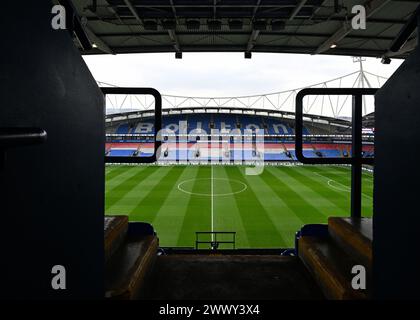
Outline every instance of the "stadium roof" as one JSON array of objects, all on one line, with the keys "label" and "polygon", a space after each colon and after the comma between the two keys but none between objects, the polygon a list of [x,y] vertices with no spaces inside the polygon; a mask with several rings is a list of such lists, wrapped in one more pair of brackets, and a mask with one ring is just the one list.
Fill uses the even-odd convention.
[{"label": "stadium roof", "polygon": [[[381,57],[385,55],[404,58],[416,45],[415,33],[411,34],[410,38],[398,52],[390,52],[389,48],[418,5],[420,1],[406,0],[217,0],[71,0],[81,18],[81,22],[94,48],[86,50],[80,48],[83,54],[166,52],[266,52],[347,55]],[[351,8],[357,4],[365,4],[367,19],[367,28],[363,30],[352,30],[351,25]]]}]

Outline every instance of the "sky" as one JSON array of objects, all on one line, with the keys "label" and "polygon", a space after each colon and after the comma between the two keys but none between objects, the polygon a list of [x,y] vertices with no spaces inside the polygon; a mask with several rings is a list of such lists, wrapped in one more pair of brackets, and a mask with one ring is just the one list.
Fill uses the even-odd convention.
[{"label": "sky", "polygon": [[[183,59],[175,59],[173,53],[151,53],[147,54],[132,54],[83,56],[96,80],[121,87],[151,87],[156,89],[163,95],[170,95],[196,97],[232,97],[264,94],[306,87],[340,77],[359,70],[360,64],[354,62],[352,57],[324,55],[283,54],[253,53],[252,59],[244,59],[243,53],[183,53]],[[314,96],[304,98],[304,113],[336,117],[351,117],[351,99],[334,96],[327,98],[318,98]],[[138,99],[125,99],[123,95],[107,96],[107,113],[147,109],[154,104],[154,100],[143,96]],[[270,102],[277,103],[276,109],[294,112],[295,91],[291,97],[289,93],[269,96],[270,100],[256,98],[252,101],[247,98],[241,101],[250,104],[254,108],[275,109]],[[388,65],[381,64],[380,59],[366,58],[363,62],[363,70],[388,78],[403,61],[395,59]],[[211,107],[204,98],[185,101],[183,107],[199,106],[198,102]],[[367,114],[374,111],[374,103],[372,98],[366,97],[363,114]],[[184,99],[166,97],[163,101],[163,108],[171,108],[174,102],[184,101]],[[342,80],[341,87],[351,87],[357,78],[357,74]],[[368,80],[375,88],[385,81],[379,83],[376,77],[368,76]],[[229,100],[230,105],[223,104],[227,107],[243,106],[239,101]],[[339,80],[328,84],[328,87],[340,87]]]},{"label": "sky", "polygon": [[[336,78],[359,69],[359,64],[353,62],[352,57],[317,55],[253,53],[252,59],[244,59],[243,53],[183,53],[183,59],[175,59],[174,53],[148,53],[146,54],[95,55],[84,56],[85,61],[96,80],[120,86],[154,87],[163,94],[170,94],[174,95],[215,97],[261,94],[298,88]],[[368,58],[363,63],[364,69],[372,73],[389,77],[403,61],[395,59],[388,65],[381,64],[380,59]]]}]

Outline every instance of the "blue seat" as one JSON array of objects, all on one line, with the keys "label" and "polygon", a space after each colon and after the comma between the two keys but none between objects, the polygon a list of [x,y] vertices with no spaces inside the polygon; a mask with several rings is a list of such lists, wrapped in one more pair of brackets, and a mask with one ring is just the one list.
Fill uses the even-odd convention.
[{"label": "blue seat", "polygon": [[136,149],[111,149],[109,153],[109,156],[132,156]]}]

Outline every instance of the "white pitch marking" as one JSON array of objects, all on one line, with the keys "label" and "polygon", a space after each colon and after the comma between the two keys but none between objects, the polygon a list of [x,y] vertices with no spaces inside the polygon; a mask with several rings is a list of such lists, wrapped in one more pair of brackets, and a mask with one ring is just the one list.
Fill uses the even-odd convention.
[{"label": "white pitch marking", "polygon": [[184,180],[177,185],[178,190],[184,193],[191,195],[200,196],[217,197],[230,196],[244,192],[248,187],[247,186],[244,182],[237,180],[233,179],[217,178],[213,178],[213,181],[216,180],[235,182],[236,183],[242,185],[242,189],[239,190],[234,192],[224,193],[214,193],[214,191],[213,190],[213,194],[209,193],[201,193],[191,192],[184,189],[183,190],[183,185],[189,182],[201,180],[211,180],[211,178],[194,178],[192,179]]},{"label": "white pitch marking", "polygon": [[[373,174],[365,170],[362,170],[362,176],[368,177],[371,178],[373,177]],[[337,166],[335,167],[342,168],[346,169],[346,170],[351,172],[351,167],[343,166]],[[371,183],[373,184],[373,180],[366,180],[366,182]],[[335,174],[346,174],[346,175],[349,173],[345,173],[335,172]]]},{"label": "white pitch marking", "polygon": [[[339,182],[329,178],[314,171],[313,172],[313,173],[323,178],[328,179],[327,184],[328,186],[339,191],[346,192],[351,192],[351,188]],[[342,186],[344,189],[344,190],[335,186],[330,183],[333,182],[337,184]],[[374,198],[372,197],[367,195],[363,193],[362,192],[362,196],[372,200]]]},{"label": "white pitch marking", "polygon": [[343,186],[344,189],[339,188],[333,185],[332,182],[336,182],[337,181],[335,181],[331,179],[329,179],[327,183],[330,187],[339,191],[347,192],[351,192],[351,188],[348,187],[341,184],[337,182],[337,183]]},{"label": "white pitch marking", "polygon": [[[211,230],[213,233],[214,229],[214,207],[213,194],[214,196],[213,187],[214,189],[213,182],[213,166],[211,166]],[[214,235],[212,232],[212,241],[214,241]]]}]

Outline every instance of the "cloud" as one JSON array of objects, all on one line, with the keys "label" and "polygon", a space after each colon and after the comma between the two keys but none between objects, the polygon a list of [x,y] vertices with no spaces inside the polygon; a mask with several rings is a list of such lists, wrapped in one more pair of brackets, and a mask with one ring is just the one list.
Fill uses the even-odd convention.
[{"label": "cloud", "polygon": [[[301,87],[335,78],[349,73],[358,70],[359,65],[353,62],[351,57],[329,56],[316,56],[292,54],[274,54],[254,53],[252,59],[244,59],[242,53],[184,53],[183,59],[175,59],[174,54],[159,53],[155,54],[136,54],[84,56],[86,62],[96,80],[110,83],[121,86],[131,86],[154,87],[164,94],[169,94],[193,96],[229,96],[258,94],[279,91]],[[402,62],[394,59],[390,65],[382,65],[379,59],[368,58],[364,63],[365,70],[389,77],[399,65]]]},{"label": "cloud", "polygon": [[[352,57],[319,55],[253,53],[252,59],[244,59],[243,53],[183,53],[183,59],[175,59],[173,53],[157,53],[155,54],[134,54],[83,56],[86,62],[96,80],[120,86],[154,87],[163,94],[209,97],[224,97],[261,94],[289,90],[327,81],[359,70],[359,63],[354,63]],[[363,62],[364,70],[387,77],[391,75],[403,61],[394,59],[390,65],[384,65],[380,63],[380,59],[368,58]],[[373,79],[371,85],[378,86],[377,80]],[[350,87],[354,80],[350,82],[341,84]]]}]

